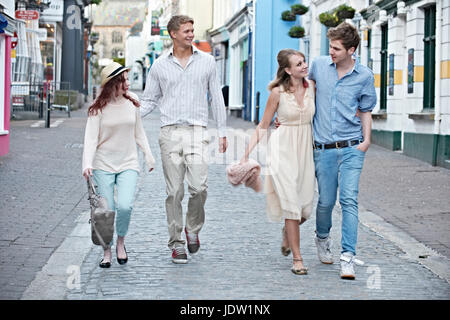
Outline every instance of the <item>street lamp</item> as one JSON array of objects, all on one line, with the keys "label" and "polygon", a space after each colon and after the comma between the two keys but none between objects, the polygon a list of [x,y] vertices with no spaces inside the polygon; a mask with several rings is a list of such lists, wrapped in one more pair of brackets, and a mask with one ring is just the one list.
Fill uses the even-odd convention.
[{"label": "street lamp", "polygon": [[89,96],[92,92],[92,87],[91,89],[92,84],[91,73],[92,66],[92,62],[93,48],[90,42],[87,48],[87,53],[88,71],[88,94]]}]

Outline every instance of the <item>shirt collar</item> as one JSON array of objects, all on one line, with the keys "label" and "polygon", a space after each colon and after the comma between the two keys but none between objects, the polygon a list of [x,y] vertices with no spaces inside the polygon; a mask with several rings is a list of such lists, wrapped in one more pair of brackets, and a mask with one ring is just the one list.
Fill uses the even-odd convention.
[{"label": "shirt collar", "polygon": [[[354,55],[353,58],[355,62],[354,66],[351,72],[349,73],[352,73],[353,71],[357,71],[355,72],[360,73],[360,66],[359,59],[358,57]],[[334,62],[332,60],[331,56],[328,56],[328,63],[329,65],[333,65],[335,66]]]},{"label": "shirt collar", "polygon": [[[192,50],[193,54],[197,54],[199,51],[198,47],[197,49],[193,44],[192,46]],[[169,50],[169,56],[173,56],[173,45]]]}]

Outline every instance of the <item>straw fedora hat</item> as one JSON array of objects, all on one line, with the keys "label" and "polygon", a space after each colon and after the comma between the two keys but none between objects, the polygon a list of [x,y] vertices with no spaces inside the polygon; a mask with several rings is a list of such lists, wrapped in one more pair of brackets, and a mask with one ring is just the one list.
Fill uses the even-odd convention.
[{"label": "straw fedora hat", "polygon": [[125,71],[129,71],[130,69],[131,68],[126,68],[124,67],[120,64],[116,62],[113,62],[103,68],[101,72],[101,87],[105,87],[103,86],[111,79]]}]

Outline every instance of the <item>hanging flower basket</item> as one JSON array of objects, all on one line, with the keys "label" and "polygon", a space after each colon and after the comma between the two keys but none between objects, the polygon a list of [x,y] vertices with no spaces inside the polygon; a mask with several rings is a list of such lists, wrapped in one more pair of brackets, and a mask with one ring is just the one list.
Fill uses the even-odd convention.
[{"label": "hanging flower basket", "polygon": [[89,35],[91,36],[89,37],[91,42],[97,42],[99,39],[99,33],[97,32],[93,32]]},{"label": "hanging flower basket", "polygon": [[336,14],[332,13],[324,12],[319,15],[319,21],[323,24],[328,27],[335,27],[341,22],[338,18]]},{"label": "hanging flower basket", "polygon": [[353,18],[355,14],[355,10],[353,7],[343,4],[336,9],[336,14],[339,20],[343,21],[346,19],[353,19]]},{"label": "hanging flower basket", "polygon": [[304,37],[305,33],[305,29],[303,27],[299,26],[293,26],[289,31],[289,36],[293,38],[300,38]]},{"label": "hanging flower basket", "polygon": [[294,15],[290,10],[285,10],[287,11],[283,11],[281,17],[283,21],[295,21],[296,19],[295,13]]},{"label": "hanging flower basket", "polygon": [[291,12],[296,15],[302,15],[306,13],[309,9],[308,7],[301,4],[295,4],[291,6]]}]

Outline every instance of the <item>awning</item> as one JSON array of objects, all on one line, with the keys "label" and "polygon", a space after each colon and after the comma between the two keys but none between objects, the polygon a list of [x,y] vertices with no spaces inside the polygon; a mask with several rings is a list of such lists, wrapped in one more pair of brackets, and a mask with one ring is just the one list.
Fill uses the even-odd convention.
[{"label": "awning", "polygon": [[193,44],[194,45],[200,50],[207,53],[211,53],[212,51],[210,44],[206,41],[194,41]]},{"label": "awning", "polygon": [[6,26],[7,28],[8,22],[7,20],[6,17],[1,14],[0,15],[0,33],[4,33],[5,31]]},{"label": "awning", "polygon": [[16,20],[10,17],[6,14],[4,13],[0,13],[0,33],[5,33],[5,32],[11,35],[13,35],[17,28],[16,21]]}]

